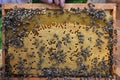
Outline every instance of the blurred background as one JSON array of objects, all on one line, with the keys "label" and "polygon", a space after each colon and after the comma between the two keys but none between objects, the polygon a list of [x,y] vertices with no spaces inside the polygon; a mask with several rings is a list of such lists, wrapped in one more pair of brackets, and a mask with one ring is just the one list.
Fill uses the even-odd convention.
[{"label": "blurred background", "polygon": [[1,6],[0,8],[0,49],[2,49],[2,34],[1,30],[2,24],[2,15]]},{"label": "blurred background", "polygon": [[[88,1],[86,0],[66,0],[66,3],[86,3]],[[33,3],[41,3],[41,1],[39,0],[32,0]]]}]

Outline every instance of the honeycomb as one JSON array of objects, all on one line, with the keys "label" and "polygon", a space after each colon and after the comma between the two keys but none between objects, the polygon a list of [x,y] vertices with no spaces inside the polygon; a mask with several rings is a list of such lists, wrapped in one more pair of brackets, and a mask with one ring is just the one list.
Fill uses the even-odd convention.
[{"label": "honeycomb", "polygon": [[74,77],[107,77],[111,75],[112,75],[112,61],[113,39],[113,22],[112,15],[110,11],[111,10],[94,9],[95,5],[91,4],[87,4],[89,8],[79,9],[81,8],[59,9],[55,9],[57,10],[45,8],[47,9],[34,9],[16,8],[8,10],[7,14],[4,16],[3,23],[3,27],[6,31],[5,38],[4,50],[5,49],[7,53],[5,57],[6,71],[6,76],[11,76],[9,77],[16,76],[14,77],[19,76],[29,77],[27,76],[36,77],[69,77],[67,76]]}]

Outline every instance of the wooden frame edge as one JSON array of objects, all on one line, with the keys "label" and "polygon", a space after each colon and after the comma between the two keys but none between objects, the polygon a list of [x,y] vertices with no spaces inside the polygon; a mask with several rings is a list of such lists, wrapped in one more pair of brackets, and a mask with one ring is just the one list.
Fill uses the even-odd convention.
[{"label": "wooden frame edge", "polygon": [[[19,8],[24,8],[28,9],[32,8],[33,9],[38,8],[42,9],[43,8],[55,9],[59,9],[61,8],[57,6],[57,8],[53,3],[52,5],[44,4],[2,4],[2,16],[6,15],[5,14],[5,10],[12,8],[14,8],[16,6]],[[101,3],[103,4],[98,3],[96,4],[94,5],[96,5],[95,8],[97,9],[101,9],[102,6],[102,9],[109,9],[113,10],[114,14],[113,12],[113,16],[114,24],[113,24],[116,29],[116,4],[114,3],[106,3],[108,4],[104,3],[106,4]],[[77,8],[80,7],[81,9],[85,7],[88,7],[87,4],[66,4],[64,8],[67,9],[71,7]],[[25,80],[46,80],[46,78],[25,78]],[[5,34],[4,36],[2,35],[2,42],[4,45],[5,41]],[[2,53],[2,57],[5,57],[5,52],[3,49]],[[5,63],[5,59],[2,58],[3,62],[2,60],[3,64],[2,62],[3,65]],[[12,78],[12,80],[19,80],[16,78]],[[6,31],[2,31],[2,34],[4,34],[5,32]],[[115,48],[113,48],[113,51],[116,52]],[[75,80],[79,80],[79,78],[75,78]],[[65,80],[63,78],[59,80]],[[94,80],[94,78],[93,78],[89,80]],[[99,79],[102,80],[104,80],[104,78]],[[114,69],[112,70],[116,71]],[[52,79],[54,80],[56,78]],[[114,66],[112,67],[114,68]]]},{"label": "wooden frame edge", "polygon": [[[36,3],[38,4],[2,4],[2,8],[4,9],[8,9],[13,8],[16,6],[18,6],[22,8],[23,8],[23,7],[28,9],[29,8],[30,9],[31,8],[35,9],[33,8],[43,8],[56,9],[60,9],[60,7],[58,6],[53,5],[55,4],[48,5],[50,4],[40,4]],[[105,4],[101,3],[103,4],[98,3],[94,4],[96,5],[95,8],[98,9],[102,7],[102,9],[114,9],[114,5],[115,6],[117,5],[114,3],[103,3]],[[81,8],[88,7],[87,4],[82,4],[76,3],[78,4],[65,4],[64,10],[65,9],[75,6],[73,7],[75,8],[80,7]]]}]

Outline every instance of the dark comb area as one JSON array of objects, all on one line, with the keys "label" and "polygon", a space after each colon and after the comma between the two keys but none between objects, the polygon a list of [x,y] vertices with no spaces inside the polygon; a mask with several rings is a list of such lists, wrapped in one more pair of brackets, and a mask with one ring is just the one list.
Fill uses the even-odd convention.
[{"label": "dark comb area", "polygon": [[90,3],[89,3],[87,8],[82,9],[78,8],[63,9],[47,9],[49,8],[41,9],[32,9],[18,8],[16,7],[13,9],[8,10],[6,14],[3,19],[3,28],[5,31],[5,39],[4,50],[6,51],[5,58],[5,76],[8,77],[47,77],[48,79],[49,80],[56,77],[65,78],[68,80],[70,80],[70,77],[92,77],[97,78],[108,77],[112,77],[113,73],[113,46],[116,42],[113,38],[113,19],[112,15],[109,10],[95,9],[95,5]]}]

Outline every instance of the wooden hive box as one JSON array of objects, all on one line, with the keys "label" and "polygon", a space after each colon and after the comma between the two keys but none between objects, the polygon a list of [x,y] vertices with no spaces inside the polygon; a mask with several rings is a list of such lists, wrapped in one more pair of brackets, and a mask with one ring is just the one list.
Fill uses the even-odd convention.
[{"label": "wooden hive box", "polygon": [[[55,10],[53,9],[59,9],[59,7],[57,7],[54,5],[39,4],[3,4],[2,7],[2,15],[3,17],[10,8],[15,8],[13,7],[17,6],[17,8],[21,8],[32,9],[30,8],[35,9],[37,8],[42,9],[47,8]],[[114,27],[116,27],[116,4],[95,4],[95,8],[98,9],[110,10],[110,15],[111,13],[114,21],[114,25],[113,23]],[[78,8],[78,7],[82,9],[82,8],[87,7],[87,4],[66,4],[64,8],[67,9],[74,8]],[[2,63],[4,67],[5,61],[5,55],[6,53],[3,49],[2,58]],[[26,78],[26,80],[44,80],[47,78]],[[4,44],[5,42],[5,33],[4,35],[5,31],[3,31],[3,40],[2,40]],[[114,54],[116,52],[115,47],[114,45],[113,50]],[[12,80],[19,80],[16,78],[12,78]],[[105,78],[101,78],[100,80],[105,80]],[[76,78],[74,79],[78,80],[81,78]],[[94,78],[89,79],[92,80],[94,80]],[[115,72],[114,68],[113,71],[114,72]],[[62,77],[61,79],[63,79]]]}]

